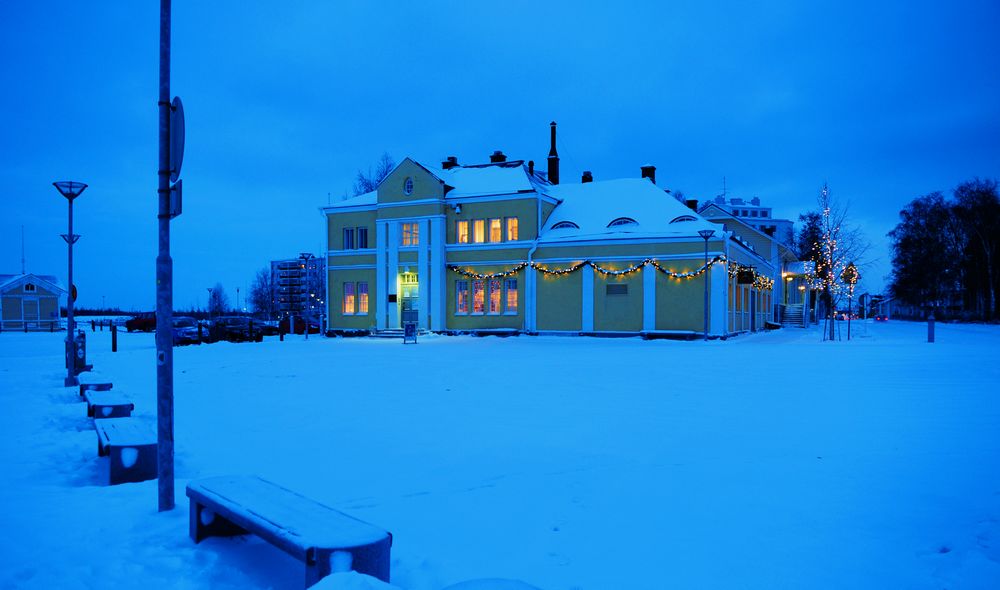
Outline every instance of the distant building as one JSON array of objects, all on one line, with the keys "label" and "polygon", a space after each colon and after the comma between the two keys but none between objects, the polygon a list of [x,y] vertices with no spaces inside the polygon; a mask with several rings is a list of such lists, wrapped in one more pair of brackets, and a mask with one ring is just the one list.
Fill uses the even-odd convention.
[{"label": "distant building", "polygon": [[324,259],[318,256],[307,261],[297,258],[271,261],[271,278],[274,291],[274,309],[280,319],[290,316],[303,316],[307,313],[312,317],[319,319],[324,316],[325,288],[324,276],[325,272]]},{"label": "distant building", "polygon": [[47,275],[37,275],[28,273],[14,275],[8,274],[0,275],[0,327],[4,330],[47,330],[60,327],[60,298],[66,294],[66,290],[59,284],[55,276]]},{"label": "distant building", "polygon": [[785,245],[791,245],[794,237],[793,230],[793,221],[785,219],[777,219],[773,217],[771,208],[762,206],[759,198],[755,197],[748,202],[741,198],[726,198],[720,195],[712,201],[704,202],[698,212],[704,212],[709,206],[713,206],[725,212]]}]

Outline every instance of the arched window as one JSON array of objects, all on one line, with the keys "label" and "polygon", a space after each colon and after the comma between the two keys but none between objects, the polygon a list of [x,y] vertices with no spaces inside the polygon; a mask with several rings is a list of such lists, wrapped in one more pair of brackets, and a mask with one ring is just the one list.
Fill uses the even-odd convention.
[{"label": "arched window", "polygon": [[626,217],[620,217],[610,222],[607,227],[612,227],[630,225],[639,225],[634,219]]},{"label": "arched window", "polygon": [[572,222],[568,221],[563,221],[554,225],[551,229],[579,229],[578,225]]},{"label": "arched window", "polygon": [[36,291],[36,287],[34,284],[30,283],[26,283],[25,285],[24,283],[24,292],[34,292]]},{"label": "arched window", "polygon": [[414,185],[412,177],[407,177],[404,182],[403,190],[405,195],[411,195],[413,192]]},{"label": "arched window", "polygon": [[688,215],[683,215],[677,217],[670,221],[671,225],[673,223],[683,222],[696,221],[695,217]]}]

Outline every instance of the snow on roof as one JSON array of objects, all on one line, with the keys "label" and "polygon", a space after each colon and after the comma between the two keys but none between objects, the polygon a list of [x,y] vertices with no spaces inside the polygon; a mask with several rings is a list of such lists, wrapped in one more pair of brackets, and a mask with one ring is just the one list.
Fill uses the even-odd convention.
[{"label": "snow on roof", "polygon": [[531,191],[535,188],[528,176],[527,171],[522,163],[515,161],[495,165],[456,167],[449,169],[432,169],[431,172],[454,189],[446,193],[446,198],[459,198],[475,196],[516,193],[523,191]]},{"label": "snow on roof", "polygon": [[24,274],[0,274],[0,289],[13,285],[24,279],[32,279],[46,283],[54,290],[61,293],[66,291],[65,290],[54,275],[36,275],[32,273]]},{"label": "snow on roof", "polygon": [[359,206],[374,206],[377,202],[377,191],[373,191],[368,193],[347,198],[336,202],[322,209],[341,208]]},{"label": "snow on roof", "polygon": [[[705,229],[715,230],[721,236],[719,225],[710,222],[675,199],[647,179],[630,178],[575,184],[556,185],[548,188],[549,194],[563,201],[553,211],[542,230],[541,242],[650,237],[695,237],[700,240],[697,231]],[[624,219],[636,220],[636,224],[624,223],[608,227],[611,222]],[[579,227],[552,228],[560,222],[571,222]]]}]

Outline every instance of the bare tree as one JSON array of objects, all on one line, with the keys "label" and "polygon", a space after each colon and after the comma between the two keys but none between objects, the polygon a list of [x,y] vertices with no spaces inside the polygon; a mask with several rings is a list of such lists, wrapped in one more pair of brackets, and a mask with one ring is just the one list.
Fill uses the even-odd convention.
[{"label": "bare tree", "polygon": [[984,319],[992,320],[996,307],[996,291],[998,279],[996,269],[997,259],[1000,254],[1000,199],[997,182],[989,179],[983,180],[977,178],[959,185],[955,190],[956,213],[966,230],[969,238],[967,260],[976,262],[967,269],[968,280],[978,284],[979,288],[970,290],[979,292],[981,300],[985,300],[982,306]]},{"label": "bare tree", "polygon": [[251,305],[255,313],[267,320],[274,320],[276,290],[269,267],[264,267],[258,271],[250,288],[249,299]]},{"label": "bare tree", "polygon": [[395,167],[395,163],[391,155],[386,152],[384,152],[374,167],[370,166],[366,172],[360,169],[358,170],[352,190],[354,196],[365,194],[374,191],[384,178],[388,176]]},{"label": "bare tree", "polygon": [[208,309],[210,315],[218,316],[226,312],[229,308],[229,300],[221,283],[217,283],[211,290],[209,298]]}]

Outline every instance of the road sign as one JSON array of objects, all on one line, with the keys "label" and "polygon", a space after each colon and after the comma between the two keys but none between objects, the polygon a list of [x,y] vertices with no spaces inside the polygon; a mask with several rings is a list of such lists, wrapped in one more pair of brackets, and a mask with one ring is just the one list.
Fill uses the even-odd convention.
[{"label": "road sign", "polygon": [[185,138],[185,128],[184,115],[182,103],[179,97],[174,97],[170,107],[170,182],[175,184],[180,176],[183,157]]},{"label": "road sign", "polygon": [[75,285],[71,285],[70,295],[72,299],[73,302],[75,303],[77,299],[77,289]]}]

